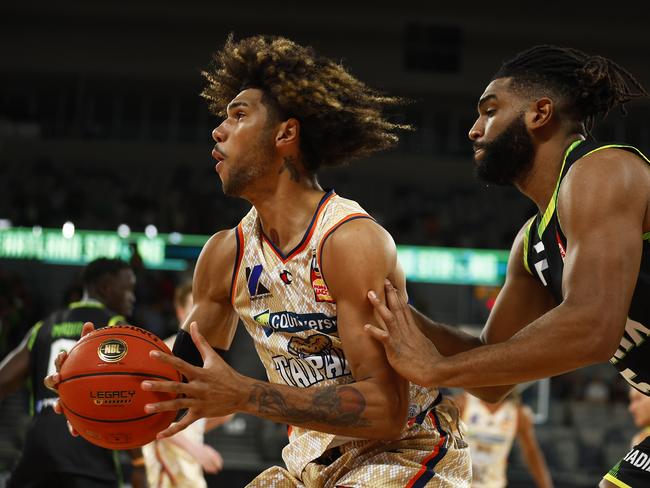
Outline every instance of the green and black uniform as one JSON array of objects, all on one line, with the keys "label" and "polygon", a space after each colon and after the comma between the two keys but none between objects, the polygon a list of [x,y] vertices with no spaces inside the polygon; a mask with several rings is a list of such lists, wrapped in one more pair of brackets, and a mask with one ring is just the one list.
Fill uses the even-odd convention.
[{"label": "green and black uniform", "polygon": [[30,354],[30,371],[29,384],[31,392],[30,409],[33,417],[26,434],[23,452],[7,484],[7,488],[66,487],[116,487],[121,485],[121,476],[116,452],[93,445],[81,437],[75,437],[70,434],[65,417],[55,413],[52,407],[57,398],[56,394],[45,387],[43,383],[45,376],[55,372],[54,360],[60,351],[69,351],[80,337],[83,323],[89,321],[99,327],[124,322],[124,318],[111,312],[98,301],[84,301],[71,304],[68,308],[56,312],[34,326],[31,331],[28,346]]},{"label": "green and black uniform", "polygon": [[[558,303],[563,302],[562,283],[564,259],[567,252],[567,239],[562,230],[557,211],[557,203],[560,186],[569,169],[579,159],[602,149],[613,148],[630,151],[649,163],[650,161],[637,149],[631,146],[620,144],[606,144],[576,140],[566,151],[561,171],[553,195],[545,212],[537,215],[530,221],[524,235],[524,264],[526,269],[550,291]],[[650,396],[650,341],[646,340],[650,333],[650,232],[639,236],[643,243],[641,264],[628,315],[641,326],[629,324],[625,330],[617,351],[610,361],[631,386],[645,394]],[[622,487],[650,486],[650,438],[637,446],[605,477],[613,483]],[[631,463],[626,461],[636,449],[645,455],[635,454]],[[641,458],[649,462],[640,462]]]}]

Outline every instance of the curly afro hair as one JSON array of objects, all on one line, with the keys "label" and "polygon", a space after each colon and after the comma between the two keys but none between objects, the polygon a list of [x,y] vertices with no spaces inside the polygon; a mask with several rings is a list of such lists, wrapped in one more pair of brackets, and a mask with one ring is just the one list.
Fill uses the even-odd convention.
[{"label": "curly afro hair", "polygon": [[305,47],[283,37],[259,35],[236,41],[231,33],[222,49],[215,54],[210,69],[202,73],[208,82],[201,95],[209,101],[210,110],[216,115],[225,116],[225,106],[241,91],[247,88],[261,89],[264,93],[264,100],[283,118],[295,118],[300,121],[302,162],[307,170],[314,172],[322,166],[337,166],[395,146],[399,140],[397,131],[410,130],[410,126],[389,122],[383,113],[386,108],[404,103],[402,98],[383,96],[354,77],[340,64],[316,54],[311,47]]}]

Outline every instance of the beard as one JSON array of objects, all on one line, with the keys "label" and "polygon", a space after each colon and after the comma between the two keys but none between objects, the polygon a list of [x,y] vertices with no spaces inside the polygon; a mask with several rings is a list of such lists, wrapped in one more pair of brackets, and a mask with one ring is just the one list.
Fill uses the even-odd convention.
[{"label": "beard", "polygon": [[526,128],[523,113],[511,122],[502,133],[495,137],[492,141],[474,144],[474,149],[483,149],[482,159],[476,162],[475,173],[477,177],[485,182],[503,186],[511,185],[523,176],[530,170],[535,150],[532,139]]},{"label": "beard", "polygon": [[258,141],[239,158],[231,163],[232,165],[229,169],[227,178],[222,180],[222,188],[225,195],[236,197],[241,197],[250,184],[264,175],[273,154],[273,143],[271,139],[265,137],[265,134],[260,134]]}]

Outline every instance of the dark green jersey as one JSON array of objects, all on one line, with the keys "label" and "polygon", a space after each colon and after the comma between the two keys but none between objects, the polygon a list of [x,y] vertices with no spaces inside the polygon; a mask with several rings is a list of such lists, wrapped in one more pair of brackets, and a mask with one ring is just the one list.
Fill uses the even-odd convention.
[{"label": "dark green jersey", "polygon": [[68,308],[56,312],[34,326],[28,342],[30,358],[31,407],[33,418],[26,435],[24,450],[17,466],[12,475],[13,486],[17,486],[45,473],[50,476],[57,473],[64,473],[87,476],[98,479],[114,480],[117,486],[119,472],[114,451],[98,447],[79,437],[73,437],[68,430],[65,417],[54,412],[52,406],[57,397],[55,393],[46,388],[43,383],[45,376],[55,372],[54,360],[60,351],[69,351],[80,338],[83,323],[89,321],[98,327],[124,322],[124,318],[109,311],[97,300],[72,303]]},{"label": "dark green jersey", "polygon": [[[560,186],[570,167],[579,159],[596,151],[608,148],[615,148],[629,151],[650,162],[639,150],[631,146],[619,144],[605,144],[583,141],[575,141],[566,151],[562,167],[555,190],[546,211],[535,216],[529,223],[524,236],[524,264],[527,270],[547,288],[548,288],[559,304],[563,299],[562,284],[563,266],[568,244],[557,215],[557,201]],[[627,326],[617,351],[610,361],[630,384],[645,394],[650,396],[650,341],[645,340],[650,334],[650,233],[638,236],[643,240],[643,247],[641,265],[628,315],[632,319],[639,322],[641,326]]]}]

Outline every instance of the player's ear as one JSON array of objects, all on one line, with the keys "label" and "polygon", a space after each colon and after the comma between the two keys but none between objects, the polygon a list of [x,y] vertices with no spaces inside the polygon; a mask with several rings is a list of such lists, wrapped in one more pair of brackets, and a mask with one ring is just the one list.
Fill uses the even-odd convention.
[{"label": "player's ear", "polygon": [[276,146],[282,146],[298,144],[299,143],[300,129],[300,122],[294,118],[290,118],[282,122],[281,122],[276,133]]},{"label": "player's ear", "polygon": [[534,130],[538,129],[546,125],[551,120],[555,108],[552,100],[547,97],[543,97],[534,101],[526,115],[526,122],[530,130]]}]

